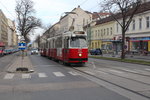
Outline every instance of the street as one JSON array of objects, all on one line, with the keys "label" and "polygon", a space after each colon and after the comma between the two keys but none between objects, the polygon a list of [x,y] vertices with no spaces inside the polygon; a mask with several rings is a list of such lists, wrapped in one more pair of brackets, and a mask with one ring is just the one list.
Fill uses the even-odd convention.
[{"label": "street", "polygon": [[[150,91],[150,67],[141,65],[129,64],[123,64],[119,62],[109,61],[105,60],[91,59],[89,57],[89,61],[84,67],[76,66],[65,66],[60,63],[51,60],[45,57],[41,57],[40,55],[28,55],[30,60],[32,63],[34,71],[33,73],[25,73],[21,72],[9,73],[7,71],[8,65],[5,65],[5,70],[1,71],[0,78],[0,99],[5,100],[10,100],[8,99],[15,100],[49,100],[47,99],[56,100],[149,100],[150,94],[149,89]],[[10,56],[17,58],[16,54]],[[6,57],[0,59],[8,59]]]}]

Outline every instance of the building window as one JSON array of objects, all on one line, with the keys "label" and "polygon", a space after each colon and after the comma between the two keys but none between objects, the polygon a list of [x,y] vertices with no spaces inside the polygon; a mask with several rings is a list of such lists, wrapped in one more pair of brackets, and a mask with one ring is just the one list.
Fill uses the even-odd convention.
[{"label": "building window", "polygon": [[110,29],[110,35],[112,35],[112,26]]},{"label": "building window", "polygon": [[105,28],[104,30],[104,36],[105,34]]},{"label": "building window", "polygon": [[102,28],[101,31],[101,37],[103,33],[103,32]]},{"label": "building window", "polygon": [[107,35],[109,35],[109,28],[107,28]]},{"label": "building window", "polygon": [[117,29],[117,33],[119,29],[118,23],[116,25]]},{"label": "building window", "polygon": [[98,38],[100,35],[100,30],[98,30]]},{"label": "building window", "polygon": [[95,30],[95,35],[97,38],[97,30]]},{"label": "building window", "polygon": [[146,17],[146,28],[149,28],[150,26],[150,22],[149,17]]},{"label": "building window", "polygon": [[142,29],[142,18],[139,18],[139,29]]},{"label": "building window", "polygon": [[133,20],[132,23],[133,26],[132,27],[133,30],[135,30],[135,20]]}]

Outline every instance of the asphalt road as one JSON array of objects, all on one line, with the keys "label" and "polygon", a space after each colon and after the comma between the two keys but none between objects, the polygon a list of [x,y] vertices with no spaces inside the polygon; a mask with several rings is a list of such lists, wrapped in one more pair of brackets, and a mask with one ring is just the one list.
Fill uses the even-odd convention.
[{"label": "asphalt road", "polygon": [[1,57],[0,58],[0,72],[6,71],[4,70],[8,67],[6,66],[10,66],[8,65],[10,64],[14,61],[12,60],[15,60],[16,57],[16,53],[14,54],[8,55]]},{"label": "asphalt road", "polygon": [[82,76],[82,74],[76,72],[70,68],[62,65],[59,63],[50,60],[46,58],[42,57],[38,55],[32,55],[30,57],[34,67],[35,72],[33,73],[10,73],[4,72],[4,73],[0,75],[0,100],[129,100],[128,98],[123,96],[100,85]]}]

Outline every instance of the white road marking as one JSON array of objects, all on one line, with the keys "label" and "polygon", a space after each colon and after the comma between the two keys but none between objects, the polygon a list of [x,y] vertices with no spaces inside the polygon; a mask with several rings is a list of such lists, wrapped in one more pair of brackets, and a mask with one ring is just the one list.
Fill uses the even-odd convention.
[{"label": "white road marking", "polygon": [[66,76],[60,72],[53,72],[54,75],[58,77],[61,77]]},{"label": "white road marking", "polygon": [[75,76],[80,75],[79,73],[70,71],[71,72],[67,72],[70,74]]},{"label": "white road marking", "polygon": [[109,70],[109,71],[117,73],[122,74],[123,72],[115,70]]},{"label": "white road marking", "polygon": [[150,69],[149,68],[145,68],[145,70],[150,71]]},{"label": "white road marking", "polygon": [[22,74],[22,78],[24,79],[31,78],[31,75],[29,74]]},{"label": "white road marking", "polygon": [[14,76],[14,74],[6,74],[4,78],[5,79],[12,79]]},{"label": "white road marking", "polygon": [[137,73],[139,72],[131,70],[125,69],[121,69],[128,72]]},{"label": "white road marking", "polygon": [[96,75],[95,74],[89,71],[83,71],[85,72],[92,75]]},{"label": "white road marking", "polygon": [[48,76],[44,73],[38,73],[39,77],[42,78],[46,77]]},{"label": "white road marking", "polygon": [[96,67],[93,61],[92,63],[94,70]]},{"label": "white road marking", "polygon": [[97,72],[104,74],[109,74],[102,71],[97,70]]}]

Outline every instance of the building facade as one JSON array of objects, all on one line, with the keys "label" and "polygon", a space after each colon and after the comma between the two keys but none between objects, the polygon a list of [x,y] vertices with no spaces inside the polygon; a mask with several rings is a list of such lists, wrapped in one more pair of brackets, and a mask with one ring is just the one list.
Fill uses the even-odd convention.
[{"label": "building facade", "polygon": [[[126,32],[125,36],[126,38],[126,50],[128,51],[141,53],[146,52],[150,52],[150,10],[149,5],[150,7],[150,2],[145,2],[147,3],[143,3],[140,7],[137,12],[134,16],[130,25],[127,31]],[[120,26],[116,21],[115,30],[116,28],[115,33],[115,39],[118,40],[122,38],[121,33],[121,28]],[[121,46],[122,45],[118,46],[121,51]]]},{"label": "building facade", "polygon": [[73,29],[74,30],[83,31],[83,28],[82,27],[88,24],[92,21],[92,14],[88,12],[87,12],[80,8],[80,6],[76,7],[78,8],[74,8],[71,12],[67,12],[69,13],[67,14],[61,18],[59,22],[60,22],[60,28],[59,33],[62,33]]},{"label": "building facade", "polygon": [[6,17],[2,11],[1,9],[0,12],[0,41],[4,43],[5,46],[8,46],[8,29],[7,26],[8,28],[7,19]]},{"label": "building facade", "polygon": [[105,18],[101,20],[97,21],[96,25],[92,26],[91,29],[91,43],[90,45],[91,49],[100,48],[106,53],[112,52],[113,48],[112,42],[114,33],[114,29],[115,21],[113,21],[111,17],[106,17],[108,18]]}]

